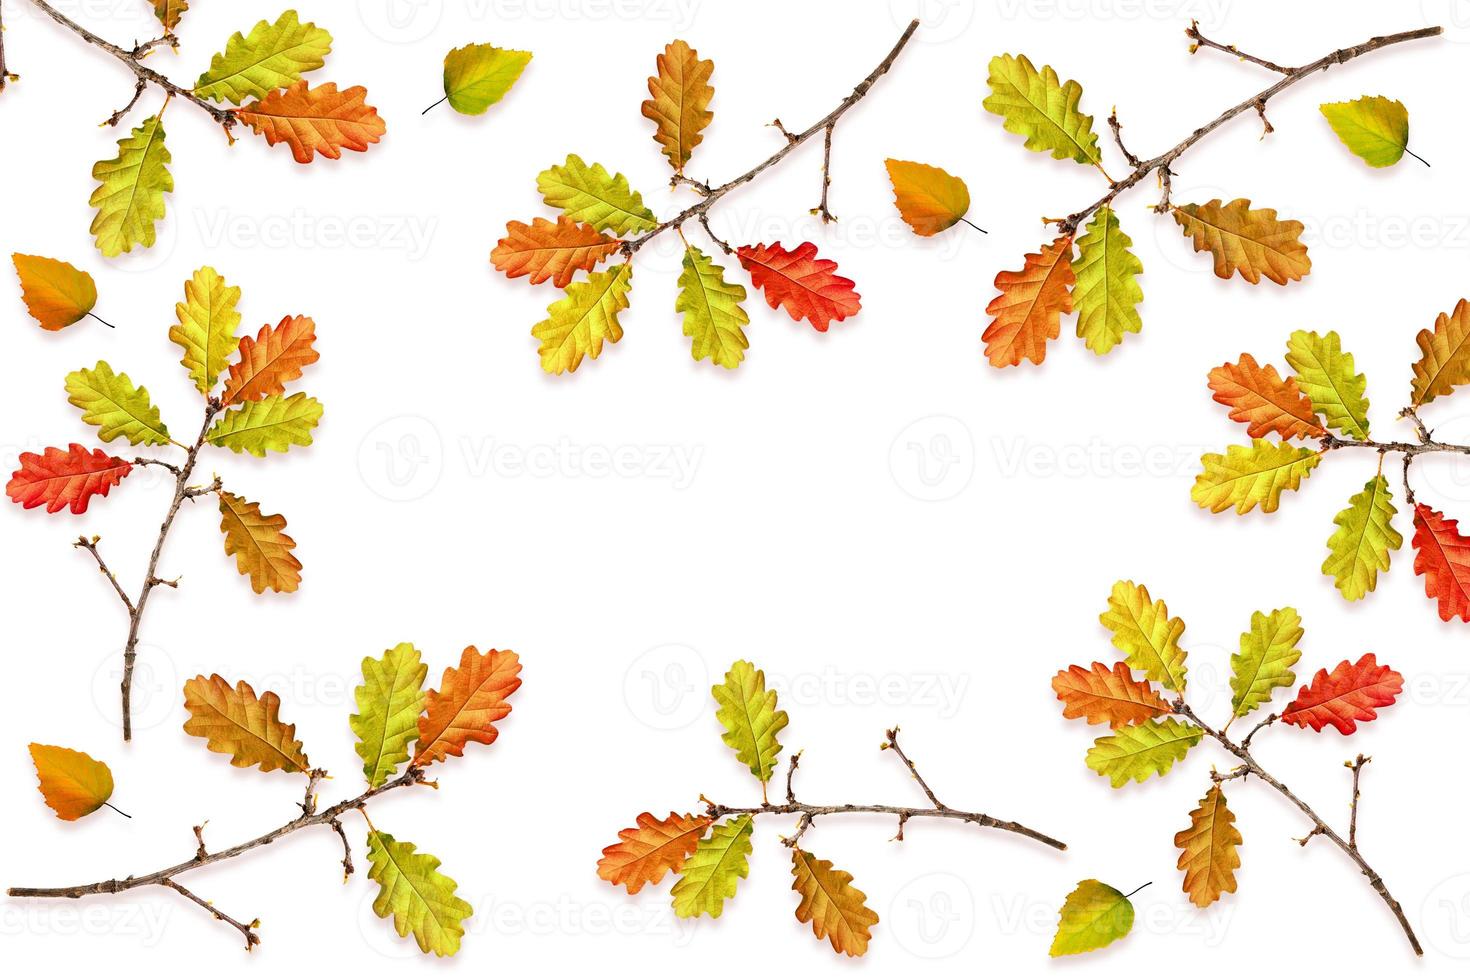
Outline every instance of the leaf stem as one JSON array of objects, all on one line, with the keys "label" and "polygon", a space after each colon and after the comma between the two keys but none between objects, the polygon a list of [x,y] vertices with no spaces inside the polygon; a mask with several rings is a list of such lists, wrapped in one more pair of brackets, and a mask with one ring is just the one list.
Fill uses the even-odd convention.
[{"label": "leaf stem", "polygon": [[86,315],[91,317],[101,323],[110,328],[116,329],[115,324],[105,320],[93,312],[89,311]]},{"label": "leaf stem", "polygon": [[446,101],[448,97],[447,95],[429,106],[421,112],[421,116],[426,114],[431,110]]},{"label": "leaf stem", "polygon": [[125,812],[111,803],[104,801],[104,805],[113,810],[125,818],[132,819],[131,814]]}]

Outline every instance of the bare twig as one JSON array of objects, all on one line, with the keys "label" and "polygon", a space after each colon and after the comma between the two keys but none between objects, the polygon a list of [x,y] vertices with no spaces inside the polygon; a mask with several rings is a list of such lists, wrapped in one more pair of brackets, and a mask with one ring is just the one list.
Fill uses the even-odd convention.
[{"label": "bare twig", "polygon": [[1110,127],[1116,144],[1130,166],[1136,168],[1141,165],[1141,161],[1130,151],[1124,143],[1121,133],[1122,126],[1117,117],[1117,111],[1114,107],[1107,121]]},{"label": "bare twig", "polygon": [[829,145],[831,130],[845,113],[865,97],[874,84],[888,72],[919,26],[917,18],[907,26],[891,50],[873,71],[834,109],[807,129],[797,133],[789,131],[778,118],[770,124],[779,129],[786,143],[776,152],[744,173],[718,186],[705,185],[708,193],[701,192],[701,200],[634,239],[623,243],[622,250],[625,255],[631,256],[650,241],[672,228],[678,227],[690,220],[703,219],[709,209],[730,192],[754,180],[763,172],[779,163],[792,151],[817,133],[827,131]]},{"label": "bare twig", "polygon": [[836,220],[829,210],[828,203],[831,180],[830,172],[831,168],[831,157],[833,134],[835,122],[828,124],[825,129],[823,162],[822,167],[822,187],[820,201],[817,208],[812,209],[811,213],[820,216],[823,223],[828,223]]},{"label": "bare twig", "polygon": [[[1389,892],[1381,876],[1366,862],[1354,843],[1342,837],[1306,803],[1285,785],[1260,766],[1246,745],[1234,743],[1227,735],[1205,723],[1181,697],[1172,702],[1173,710],[1191,721],[1228,752],[1237,758],[1251,775],[1259,779],[1297,807],[1311,822],[1312,828],[1299,842],[1304,845],[1315,836],[1322,836],[1331,841],[1353,861],[1395,917],[1416,955],[1423,956],[1423,949],[1398,901]],[[1350,837],[1356,833],[1350,829]]]},{"label": "bare twig", "polygon": [[1356,837],[1359,811],[1361,770],[1372,758],[1359,753],[1354,760],[1343,764],[1352,771],[1352,789],[1350,807],[1349,846],[1356,851],[1357,845]]},{"label": "bare twig", "polygon": [[1269,100],[1309,76],[1389,46],[1440,35],[1443,29],[1436,26],[1371,38],[1360,44],[1336,50],[1306,65],[1296,68],[1286,68],[1203,38],[1192,25],[1186,32],[1197,45],[1222,50],[1282,74],[1282,78],[1269,87],[1222,112],[1211,121],[1195,129],[1172,148],[1154,157],[1135,164],[1131,172],[1111,185],[1107,193],[1090,205],[1061,219],[1050,219],[1064,236],[1073,234],[1083,221],[1098,209],[1109,205],[1119,195],[1136,185],[1150,174],[1157,172],[1163,185],[1163,199],[1154,209],[1164,211],[1172,207],[1169,199],[1171,166],[1180,156],[1213,131],[1240,114],[1254,110],[1265,120],[1265,107]]},{"label": "bare twig", "polygon": [[8,82],[16,80],[18,76],[8,72],[5,60],[4,43],[4,34],[3,17],[0,17],[0,92],[2,92]]},{"label": "bare twig", "polygon": [[205,900],[170,878],[164,878],[158,883],[174,890],[207,911],[216,919],[227,923],[241,932],[245,940],[246,951],[250,952],[260,941],[254,930],[259,926],[259,919],[255,920],[247,925],[220,911],[210,902]]},{"label": "bare twig", "polygon": [[1185,32],[1195,43],[1191,46],[1190,53],[1195,53],[1199,47],[1203,47],[1215,49],[1237,57],[1283,75],[1291,75],[1296,69],[1285,67],[1269,61],[1243,52],[1233,45],[1225,45],[1204,37],[1198,29],[1198,22],[1193,20]]}]

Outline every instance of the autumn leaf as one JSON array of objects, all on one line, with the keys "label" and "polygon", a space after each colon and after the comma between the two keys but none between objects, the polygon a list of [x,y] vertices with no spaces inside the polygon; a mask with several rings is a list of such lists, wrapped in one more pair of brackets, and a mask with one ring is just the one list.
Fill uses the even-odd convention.
[{"label": "autumn leaf", "polygon": [[189,8],[188,0],[152,0],[154,11],[165,31],[172,32],[178,27],[182,16]]},{"label": "autumn leaf", "polygon": [[1127,664],[1119,663],[1111,666],[1095,661],[1089,669],[1074,665],[1057,673],[1052,682],[1053,689],[1064,706],[1063,716],[1070,719],[1083,718],[1090,724],[1105,723],[1115,729],[1171,713],[1171,709],[1148,682],[1135,679]]},{"label": "autumn leaf", "polygon": [[507,234],[491,252],[491,261],[495,268],[512,278],[529,275],[532,285],[551,279],[556,288],[565,288],[572,280],[576,272],[590,270],[618,250],[622,242],[599,232],[590,225],[582,225],[562,214],[555,222],[537,217],[530,226],[518,221],[507,222]]},{"label": "autumn leaf", "polygon": [[1419,502],[1415,505],[1413,546],[1416,552],[1414,568],[1416,574],[1424,576],[1426,595],[1438,601],[1438,614],[1443,621],[1450,622],[1457,616],[1463,621],[1470,622],[1470,539],[1458,532],[1458,522]]},{"label": "autumn leaf", "polygon": [[1224,893],[1235,893],[1237,885],[1234,870],[1241,866],[1237,848],[1244,841],[1235,825],[1235,816],[1228,808],[1220,787],[1217,783],[1209,789],[1197,808],[1190,813],[1190,827],[1175,834],[1174,845],[1182,850],[1176,866],[1184,873],[1183,890],[1195,905],[1202,908],[1211,905]]},{"label": "autumn leaf", "polygon": [[91,275],[64,261],[40,256],[13,253],[12,258],[21,286],[23,300],[29,313],[44,330],[55,331],[75,323],[86,317],[95,306],[97,299],[95,283]]},{"label": "autumn leaf", "polygon": [[416,845],[398,841],[389,834],[373,829],[368,834],[369,879],[379,884],[379,893],[373,903],[373,911],[381,918],[391,918],[400,938],[412,934],[422,952],[451,957],[459,950],[464,930],[463,921],[474,913],[472,907],[456,894],[457,882],[438,871],[441,863],[435,856],[417,852]]},{"label": "autumn leaf", "polygon": [[62,821],[74,821],[95,811],[107,803],[114,790],[113,776],[107,765],[82,752],[63,747],[30,743],[29,750],[39,781],[39,789],[46,803]]},{"label": "autumn leaf", "polygon": [[1343,661],[1330,673],[1320,668],[1310,684],[1302,687],[1293,701],[1286,707],[1281,716],[1282,722],[1320,731],[1329,724],[1344,736],[1355,732],[1358,723],[1371,721],[1378,717],[1375,709],[1391,705],[1402,690],[1403,676],[1385,665],[1378,665],[1374,654],[1368,653],[1356,662]]},{"label": "autumn leaf", "polygon": [[286,316],[274,327],[264,325],[253,340],[247,335],[240,338],[237,359],[230,365],[222,400],[224,404],[261,400],[269,396],[284,394],[286,384],[299,378],[305,368],[319,360],[319,355],[313,346],[316,340],[314,320],[306,316]]},{"label": "autumn leaf", "polygon": [[1128,665],[1144,672],[1148,679],[1178,693],[1183,693],[1187,680],[1186,652],[1178,644],[1186,626],[1181,618],[1169,616],[1167,606],[1163,600],[1153,600],[1145,586],[1125,580],[1114,583],[1107,608],[1099,617],[1101,624],[1111,632],[1113,645],[1125,654]]},{"label": "autumn leaf", "polygon": [[1334,330],[1322,335],[1314,332],[1299,330],[1290,334],[1286,359],[1301,390],[1325,420],[1328,427],[1349,438],[1368,439],[1369,427],[1365,375],[1355,373],[1353,355],[1342,350],[1339,336]]},{"label": "autumn leaf", "polygon": [[948,229],[963,219],[970,207],[970,196],[965,182],[940,168],[916,162],[904,161],[889,158],[885,164],[895,196],[895,203],[903,219],[917,235],[928,237]]},{"label": "autumn leaf", "polygon": [[298,163],[309,164],[317,153],[331,159],[340,159],[342,150],[365,151],[386,132],[386,126],[374,107],[366,104],[366,88],[356,85],[340,91],[333,82],[312,88],[303,80],[239,109],[235,116],[272,145],[287,143]]},{"label": "autumn leaf", "polygon": [[1263,276],[1280,285],[1300,279],[1309,273],[1311,265],[1306,246],[1299,241],[1304,227],[1299,221],[1278,220],[1274,209],[1251,209],[1249,199],[1237,199],[1224,206],[1218,198],[1204,204],[1185,204],[1174,208],[1174,216],[1187,237],[1191,238],[1196,252],[1209,251],[1214,257],[1214,271],[1219,278],[1226,279],[1237,273],[1250,284],[1258,284]]},{"label": "autumn leaf", "polygon": [[681,175],[693,152],[702,140],[702,132],[712,119],[712,112],[707,110],[715,91],[708,83],[714,68],[713,61],[699,59],[696,51],[682,40],[674,40],[657,58],[657,75],[648,78],[648,88],[651,98],[642,103],[641,114],[656,125],[654,137],[676,173]]},{"label": "autumn leaf", "polygon": [[565,296],[548,306],[548,318],[532,327],[532,335],[540,341],[539,352],[544,372],[555,374],[576,370],[584,356],[595,359],[601,354],[604,341],[615,344],[624,335],[617,314],[628,307],[632,273],[632,264],[624,263],[611,270],[591,273],[585,281],[572,283],[566,290]]},{"label": "autumn leaf", "polygon": [[263,458],[269,452],[287,452],[291,446],[306,446],[312,443],[311,433],[324,413],[321,403],[301,392],[287,397],[272,395],[257,401],[246,402],[221,414],[207,435],[207,443],[239,453],[246,452]]},{"label": "autumn leaf", "polygon": [[428,693],[418,724],[418,736],[411,765],[421,768],[451,756],[461,757],[470,742],[491,745],[500,734],[494,723],[506,717],[512,709],[507,699],[521,686],[519,658],[513,651],[491,649],[482,654],[472,645],[462,652],[459,668],[445,668],[439,688]]},{"label": "autumn leaf", "polygon": [[1422,355],[1413,365],[1414,379],[1411,386],[1412,406],[1417,408],[1440,396],[1450,394],[1456,387],[1470,382],[1470,305],[1462,298],[1451,314],[1438,314],[1433,330],[1421,330],[1416,339]]},{"label": "autumn leaf", "polygon": [[859,294],[853,290],[854,282],[836,274],[837,264],[830,260],[818,258],[816,245],[806,241],[790,252],[778,242],[771,245],[739,246],[735,252],[757,289],[762,290],[771,309],[784,308],[793,320],[805,319],[820,332],[826,332],[833,320],[840,321],[858,313],[861,307]]},{"label": "autumn leaf", "polygon": [[155,225],[165,214],[164,194],[173,192],[173,178],[167,169],[171,156],[165,144],[165,133],[159,117],[155,114],[118,141],[118,156],[97,162],[92,169],[92,177],[99,182],[88,202],[97,211],[90,227],[97,249],[107,258],[130,252],[133,246],[152,247],[156,239]]},{"label": "autumn leaf", "polygon": [[418,719],[426,697],[422,687],[428,671],[418,650],[411,643],[402,643],[385,651],[381,658],[364,657],[361,667],[364,684],[355,687],[354,697],[358,712],[349,716],[349,726],[357,738],[355,750],[364,763],[363,771],[369,787],[379,787],[395,774],[399,766],[410,758],[409,746],[418,734]]},{"label": "autumn leaf", "polygon": [[285,88],[300,80],[303,75],[322,66],[332,44],[331,34],[309,22],[302,25],[295,10],[285,10],[273,24],[262,19],[251,30],[248,36],[236,31],[228,40],[224,51],[213,56],[208,70],[201,75],[194,85],[194,93],[203,98],[240,105],[250,98],[265,99],[273,90]]},{"label": "autumn leaf", "polygon": [[225,553],[236,557],[238,571],[242,575],[248,575],[255,594],[261,594],[268,588],[277,593],[292,593],[299,588],[301,564],[291,551],[297,542],[285,533],[286,521],[281,515],[263,515],[258,504],[222,490],[218,492]]},{"label": "autumn leaf", "polygon": [[1200,741],[1204,734],[1201,729],[1173,718],[1147,720],[1137,725],[1124,727],[1112,734],[1098,738],[1086,755],[1086,765],[1102,776],[1108,778],[1114,788],[1121,788],[1131,780],[1142,782],[1154,775],[1163,776]]},{"label": "autumn leaf", "polygon": [[1060,919],[1049,954],[1053,957],[1083,953],[1103,947],[1129,934],[1134,921],[1134,908],[1126,895],[1094,878],[1080,882],[1065,900],[1060,912]]},{"label": "autumn leaf", "polygon": [[1408,112],[1401,102],[1380,96],[1364,96],[1353,101],[1322,104],[1319,108],[1334,132],[1346,147],[1371,167],[1381,168],[1396,164],[1407,150],[1409,130]]},{"label": "autumn leaf", "polygon": [[682,875],[671,890],[672,906],[676,915],[684,919],[706,915],[719,918],[725,901],[735,896],[739,881],[749,875],[748,857],[752,849],[753,822],[749,814],[742,814],[712,827],[708,835],[699,840],[693,854],[684,865]]},{"label": "autumn leaf", "polygon": [[1259,505],[1263,512],[1270,513],[1277,510],[1282,492],[1296,490],[1321,460],[1322,450],[1257,439],[1249,446],[1230,445],[1224,455],[1208,453],[1202,457],[1202,471],[1197,477],[1191,492],[1192,499],[1201,507],[1217,513],[1233,507],[1238,515],[1247,513]]},{"label": "autumn leaf", "polygon": [[1077,333],[1088,349],[1099,355],[1107,354],[1129,333],[1138,333],[1143,323],[1136,307],[1144,298],[1136,279],[1143,271],[1142,263],[1129,249],[1133,241],[1121,228],[1115,213],[1107,206],[1096,211],[1082,238],[1077,241],[1078,255],[1072,262],[1075,284],[1071,295],[1077,314]]},{"label": "autumn leaf", "polygon": [[537,188],[546,204],[561,211],[565,217],[598,230],[620,236],[651,231],[659,224],[654,213],[644,205],[641,194],[631,189],[626,177],[621,172],[611,176],[601,164],[588,165],[579,155],[569,154],[564,164],[552,166],[537,176]]},{"label": "autumn leaf", "polygon": [[1056,159],[1071,159],[1082,164],[1101,165],[1101,155],[1092,125],[1092,117],[1077,110],[1083,88],[1072,79],[1062,84],[1052,66],[1044,66],[1039,73],[1025,54],[1017,57],[1006,54],[990,59],[988,83],[991,93],[982,103],[985,109],[1002,117],[1005,131],[1025,137],[1025,148],[1039,152],[1049,152]]},{"label": "autumn leaf", "polygon": [[1241,634],[1238,652],[1231,656],[1231,680],[1233,717],[1244,717],[1257,707],[1270,701],[1277,687],[1289,687],[1295,683],[1296,676],[1290,668],[1299,661],[1302,652],[1296,648],[1304,633],[1298,613],[1290,606],[1266,614],[1258,611],[1252,614],[1251,631]]},{"label": "autumn leaf", "polygon": [[686,249],[678,284],[680,290],[675,303],[675,312],[683,314],[683,334],[692,338],[691,353],[696,361],[706,358],[729,370],[738,367],[749,344],[743,329],[750,321],[740,304],[746,299],[746,290],[741,284],[725,282],[723,269],[695,246],[689,245]]},{"label": "autumn leaf", "polygon": [[1326,434],[1318,419],[1310,399],[1301,393],[1296,378],[1282,378],[1273,365],[1259,365],[1251,354],[1243,353],[1237,363],[1226,363],[1209,371],[1209,383],[1215,401],[1228,407],[1231,420],[1245,424],[1250,438],[1261,438],[1271,433],[1286,438],[1319,437]]},{"label": "autumn leaf", "polygon": [[1072,288],[1075,278],[1071,261],[1072,237],[1063,235],[1036,253],[1027,253],[1021,271],[1001,271],[993,282],[999,293],[987,306],[986,313],[994,318],[984,331],[985,353],[991,365],[998,368],[1019,365],[1024,358],[1038,364],[1044,360],[1047,342],[1060,336],[1060,315],[1072,312]]},{"label": "autumn leaf", "polygon": [[658,884],[667,872],[679,872],[700,843],[712,820],[706,816],[682,815],[671,812],[667,818],[660,819],[645,811],[636,818],[636,826],[619,831],[619,842],[603,849],[603,856],[598,862],[598,876],[615,885],[625,885],[628,894],[637,894],[645,884]]},{"label": "autumn leaf", "polygon": [[207,739],[207,749],[231,756],[231,765],[244,768],[257,767],[264,773],[279,769],[288,773],[307,771],[311,768],[300,741],[295,739],[295,724],[283,724],[279,719],[280,698],[269,690],[258,697],[247,682],[240,680],[234,688],[219,674],[207,678],[200,674],[184,684],[185,708],[189,716],[183,727],[187,734]]},{"label": "autumn leaf", "polygon": [[852,874],[834,868],[831,862],[815,858],[812,854],[793,846],[793,890],[801,896],[795,914],[799,922],[810,923],[817,940],[828,939],[834,951],[853,957],[864,956],[871,937],[871,928],[878,923],[880,917],[865,905],[866,895],[852,885]]},{"label": "autumn leaf", "polygon": [[147,388],[133,385],[127,374],[116,374],[107,362],[99,361],[93,369],[80,369],[67,375],[65,385],[70,404],[83,410],[83,423],[99,426],[99,438],[108,443],[120,436],[132,444],[166,445],[172,441],[158,410],[152,403]]},{"label": "autumn leaf", "polygon": [[208,396],[227,364],[231,353],[237,346],[235,331],[240,321],[236,306],[241,294],[239,287],[228,285],[215,269],[206,265],[195,271],[185,285],[185,300],[175,306],[177,324],[169,330],[169,339],[181,347],[184,353],[181,362],[201,394]]},{"label": "autumn leaf", "polygon": [[481,115],[492,105],[501,100],[515,83],[533,56],[530,52],[502,49],[489,44],[470,44],[449,51],[445,56],[443,70],[443,87],[450,106],[460,114]]},{"label": "autumn leaf", "polygon": [[777,736],[789,721],[786,711],[776,710],[777,694],[767,689],[764,672],[755,668],[749,661],[740,660],[733,663],[723,682],[712,687],[712,694],[719,706],[716,715],[724,729],[722,739],[736,754],[738,761],[747,766],[764,786],[772,777],[782,748]]},{"label": "autumn leaf", "polygon": [[84,514],[93,496],[107,496],[109,491],[133,470],[132,464],[122,459],[108,455],[99,449],[88,450],[75,442],[65,450],[49,446],[42,454],[22,453],[19,458],[20,466],[12,475],[5,490],[12,500],[28,509],[44,505],[49,514],[69,507],[73,514]]},{"label": "autumn leaf", "polygon": [[1379,473],[1366,484],[1363,490],[1351,497],[1347,507],[1334,518],[1336,529],[1327,541],[1328,555],[1321,567],[1322,573],[1334,577],[1334,584],[1345,599],[1356,602],[1375,589],[1378,572],[1389,570],[1391,552],[1402,546],[1403,538],[1392,526],[1392,520],[1397,512],[1392,503],[1392,494],[1387,480]]}]

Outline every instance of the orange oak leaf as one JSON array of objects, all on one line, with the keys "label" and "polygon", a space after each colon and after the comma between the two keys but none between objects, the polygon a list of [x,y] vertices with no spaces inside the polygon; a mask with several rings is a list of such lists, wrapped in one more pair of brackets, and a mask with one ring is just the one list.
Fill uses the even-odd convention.
[{"label": "orange oak leaf", "polygon": [[708,83],[714,68],[713,61],[699,59],[697,52],[682,40],[674,40],[657,59],[657,75],[648,78],[648,88],[651,98],[641,104],[641,114],[656,124],[655,138],[676,173],[682,174],[694,150],[702,140],[702,131],[713,118],[708,108],[715,91]]},{"label": "orange oak leaf", "polygon": [[239,574],[249,576],[254,593],[261,594],[267,587],[278,594],[297,591],[301,580],[301,563],[290,550],[297,544],[285,531],[286,519],[279,515],[262,515],[259,504],[222,490],[218,492],[225,553],[236,557]]},{"label": "orange oak leaf", "polygon": [[1470,623],[1470,539],[1458,532],[1458,520],[1445,518],[1443,514],[1419,502],[1415,507],[1414,523],[1415,531],[1412,544],[1416,551],[1414,571],[1425,578],[1426,596],[1438,600],[1439,617],[1446,623],[1457,617]]},{"label": "orange oak leaf", "polygon": [[1344,660],[1330,673],[1320,668],[1310,684],[1303,686],[1281,715],[1282,722],[1319,731],[1330,724],[1344,735],[1352,734],[1359,723],[1377,719],[1376,709],[1391,705],[1402,690],[1403,676],[1386,666],[1377,664],[1374,654],[1368,653],[1355,663]]},{"label": "orange oak leaf", "polygon": [[1311,264],[1306,246],[1299,239],[1305,227],[1298,221],[1278,219],[1276,211],[1270,208],[1252,209],[1248,199],[1237,199],[1225,204],[1216,199],[1203,204],[1187,204],[1173,207],[1174,217],[1192,243],[1196,252],[1208,251],[1213,255],[1215,275],[1225,280],[1237,273],[1250,284],[1258,284],[1263,276],[1279,285],[1300,280],[1310,272]]},{"label": "orange oak leaf", "polygon": [[283,724],[279,719],[280,698],[269,690],[257,697],[249,683],[241,680],[233,689],[225,678],[216,674],[207,678],[200,674],[184,684],[185,708],[189,715],[183,727],[186,734],[206,738],[209,750],[231,756],[231,765],[242,768],[257,767],[266,773],[278,769],[291,773],[309,770],[310,766],[301,742],[294,738],[295,724]]},{"label": "orange oak leaf", "polygon": [[365,151],[387,131],[375,108],[365,103],[366,89],[356,85],[340,91],[333,82],[310,88],[304,79],[287,88],[274,91],[264,98],[241,107],[234,114],[270,144],[287,143],[298,163],[309,164],[318,152],[325,158],[339,159],[342,150]]},{"label": "orange oak leaf", "polygon": [[801,896],[795,914],[798,921],[810,924],[817,939],[828,939],[835,952],[855,957],[864,955],[871,937],[871,929],[879,920],[878,915],[865,906],[866,894],[852,885],[852,875],[833,866],[832,862],[816,858],[809,852],[793,847],[793,889]]},{"label": "orange oak leaf", "polygon": [[1437,316],[1434,328],[1421,330],[1415,339],[1422,353],[1412,367],[1414,378],[1411,386],[1412,406],[1417,408],[1437,397],[1450,394],[1456,387],[1470,382],[1470,302],[1460,299],[1451,314],[1441,313]]},{"label": "orange oak leaf", "polygon": [[553,222],[544,218],[535,218],[530,226],[518,221],[507,222],[507,236],[500,240],[491,254],[492,265],[511,279],[528,274],[533,285],[551,279],[556,287],[564,288],[571,282],[576,271],[589,271],[618,249],[622,242],[605,235],[592,226],[561,215]]},{"label": "orange oak leaf", "polygon": [[46,803],[62,821],[74,821],[106,805],[114,789],[113,777],[108,765],[82,752],[63,747],[31,743],[29,749],[38,778],[40,791]]},{"label": "orange oak leaf", "polygon": [[223,396],[224,404],[261,400],[267,396],[285,394],[285,384],[300,377],[305,367],[320,359],[315,347],[314,320],[306,316],[285,316],[275,328],[265,324],[253,340],[248,334],[240,338],[237,360],[230,365]]},{"label": "orange oak leaf", "polygon": [[1088,724],[1106,723],[1114,729],[1171,713],[1170,707],[1147,680],[1137,680],[1125,662],[1111,666],[1095,661],[1090,669],[1075,665],[1058,672],[1052,681],[1053,689],[1064,705],[1063,714],[1065,718],[1085,718]]},{"label": "orange oak leaf", "polygon": [[19,459],[20,467],[11,475],[6,491],[12,500],[28,509],[44,505],[48,513],[54,513],[68,506],[73,514],[84,514],[93,495],[107,496],[109,491],[131,472],[133,465],[122,459],[108,455],[99,449],[88,450],[73,442],[67,450],[52,447],[45,449],[43,454],[22,453]]},{"label": "orange oak leaf", "polygon": [[1211,905],[1224,893],[1235,893],[1237,886],[1234,870],[1241,864],[1237,849],[1244,841],[1235,824],[1235,816],[1228,808],[1221,787],[1217,783],[1209,789],[1197,808],[1190,813],[1190,827],[1175,834],[1174,844],[1182,850],[1176,866],[1184,872],[1183,889],[1195,905],[1202,908]]},{"label": "orange oak leaf", "polygon": [[418,721],[419,734],[411,766],[422,767],[450,756],[461,756],[470,741],[491,745],[499,735],[494,724],[512,711],[508,699],[522,683],[518,675],[522,667],[514,651],[489,650],[483,655],[472,645],[463,651],[459,668],[445,668],[439,689],[426,694],[424,711]]},{"label": "orange oak leaf", "polygon": [[787,250],[778,242],[771,245],[740,246],[736,250],[739,260],[750,276],[754,286],[762,290],[771,309],[784,308],[794,320],[806,319],[820,332],[826,332],[833,320],[841,321],[861,310],[860,295],[854,291],[854,281],[835,274],[838,266],[834,261],[818,258],[816,246],[810,242],[803,242],[794,250]]},{"label": "orange oak leaf", "polygon": [[1252,355],[1243,352],[1238,362],[1224,364],[1209,371],[1209,383],[1215,401],[1228,407],[1230,419],[1247,425],[1247,434],[1253,438],[1262,438],[1272,433],[1287,437],[1322,437],[1327,433],[1319,421],[1310,399],[1301,392],[1295,377],[1282,378],[1274,366],[1258,364]]},{"label": "orange oak leaf", "polygon": [[603,849],[603,856],[598,862],[598,876],[615,885],[624,885],[629,894],[635,894],[646,884],[657,884],[667,872],[679,872],[700,841],[712,821],[708,816],[671,813],[666,819],[660,819],[645,811],[636,818],[636,826],[619,831],[619,842]]},{"label": "orange oak leaf", "polygon": [[987,305],[986,312],[994,318],[981,337],[986,342],[985,353],[991,365],[998,368],[1019,365],[1024,358],[1038,364],[1044,360],[1047,342],[1060,336],[1060,316],[1073,311],[1071,289],[1076,282],[1071,262],[1072,236],[1062,236],[1035,253],[1027,253],[1021,271],[1002,271],[995,276],[994,285],[1001,292]]}]

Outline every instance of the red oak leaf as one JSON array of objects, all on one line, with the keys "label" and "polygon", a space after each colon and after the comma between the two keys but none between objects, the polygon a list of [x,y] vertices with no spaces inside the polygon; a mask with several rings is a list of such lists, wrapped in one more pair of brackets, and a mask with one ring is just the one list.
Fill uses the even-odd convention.
[{"label": "red oak leaf", "polygon": [[743,267],[747,270],[755,287],[763,291],[768,304],[774,309],[784,308],[794,320],[807,319],[819,332],[826,332],[832,320],[840,321],[859,312],[861,307],[859,294],[853,290],[853,281],[835,274],[838,265],[830,260],[818,258],[814,243],[804,242],[793,251],[787,250],[778,242],[771,245],[739,246],[736,252]]},{"label": "red oak leaf", "polygon": [[1331,724],[1343,735],[1353,734],[1359,722],[1368,722],[1378,717],[1375,709],[1391,705],[1402,690],[1403,676],[1386,666],[1377,664],[1374,654],[1368,653],[1355,663],[1344,660],[1330,674],[1324,669],[1319,670],[1309,685],[1304,685],[1280,716],[1283,722],[1318,731]]},{"label": "red oak leaf", "polygon": [[84,513],[93,495],[105,495],[132,471],[132,464],[122,459],[108,455],[99,449],[89,450],[73,442],[67,450],[52,447],[44,450],[44,454],[21,453],[20,468],[14,472],[5,489],[12,500],[28,509],[45,504],[48,513],[54,513],[69,506],[73,514]]},{"label": "red oak leaf", "polygon": [[1420,503],[1415,506],[1413,546],[1416,550],[1414,569],[1416,573],[1424,576],[1427,596],[1438,600],[1438,611],[1441,619],[1447,623],[1457,616],[1470,623],[1470,539],[1460,534],[1457,520],[1444,518],[1443,514]]}]

